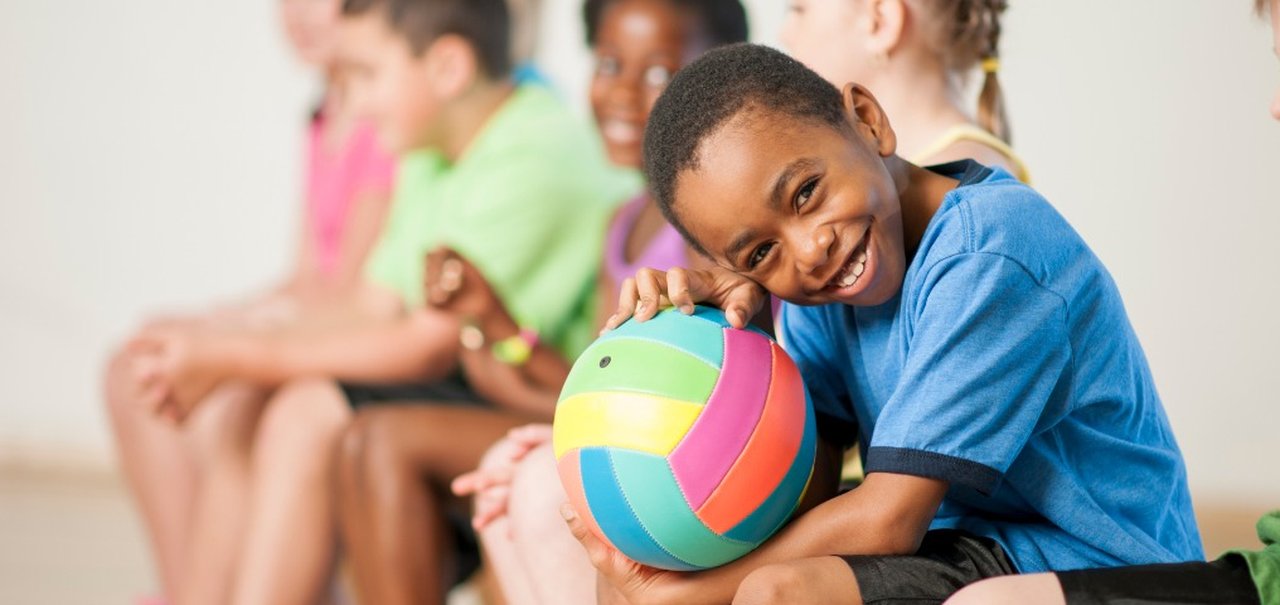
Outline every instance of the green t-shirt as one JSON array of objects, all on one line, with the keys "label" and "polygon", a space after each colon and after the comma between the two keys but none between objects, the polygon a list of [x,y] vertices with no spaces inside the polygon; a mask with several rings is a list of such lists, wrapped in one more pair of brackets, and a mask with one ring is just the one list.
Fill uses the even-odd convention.
[{"label": "green t-shirt", "polygon": [[1257,524],[1257,533],[1264,546],[1262,550],[1255,551],[1235,550],[1228,553],[1239,555],[1244,558],[1248,565],[1259,595],[1261,605],[1280,605],[1280,510],[1275,510],[1262,517]]},{"label": "green t-shirt", "polygon": [[409,308],[423,305],[424,255],[438,245],[448,245],[470,260],[484,274],[508,309],[522,325],[539,330],[543,339],[573,359],[591,341],[595,300],[594,287],[606,221],[614,205],[638,189],[635,176],[613,168],[606,161],[597,135],[541,86],[518,87],[508,100],[495,112],[453,166],[437,151],[411,152],[400,161],[393,204],[382,235],[365,268],[366,277],[397,292]]}]

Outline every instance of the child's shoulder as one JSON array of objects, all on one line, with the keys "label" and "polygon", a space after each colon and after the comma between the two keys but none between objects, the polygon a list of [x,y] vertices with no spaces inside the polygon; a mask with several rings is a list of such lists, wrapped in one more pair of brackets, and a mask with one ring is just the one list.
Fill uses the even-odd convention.
[{"label": "child's shoulder", "polygon": [[1043,278],[1066,265],[1083,260],[1092,261],[1094,257],[1080,236],[1044,196],[999,168],[992,168],[980,181],[964,184],[949,193],[927,230],[920,249],[926,254],[925,265],[963,254],[998,255],[1017,262],[1038,278]]}]

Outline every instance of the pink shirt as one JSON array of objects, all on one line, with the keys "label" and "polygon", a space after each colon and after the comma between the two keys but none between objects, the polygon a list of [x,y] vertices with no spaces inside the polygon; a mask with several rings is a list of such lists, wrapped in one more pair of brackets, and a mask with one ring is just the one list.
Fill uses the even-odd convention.
[{"label": "pink shirt", "polygon": [[324,147],[324,130],[326,123],[323,116],[317,116],[312,122],[309,136],[307,173],[306,206],[318,267],[322,273],[328,275],[336,270],[340,259],[348,215],[356,200],[365,195],[388,196],[393,185],[395,170],[395,160],[378,147],[372,128],[365,124],[356,125],[343,145],[331,150]]}]

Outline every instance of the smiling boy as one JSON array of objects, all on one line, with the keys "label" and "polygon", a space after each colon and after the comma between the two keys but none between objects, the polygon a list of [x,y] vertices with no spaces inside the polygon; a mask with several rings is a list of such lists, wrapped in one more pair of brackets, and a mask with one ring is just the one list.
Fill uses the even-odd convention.
[{"label": "smiling boy", "polygon": [[[967,161],[921,169],[896,156],[894,130],[870,92],[850,83],[840,92],[795,61],[766,47],[742,45],[710,53],[677,75],[654,109],[646,136],[646,173],[667,219],[720,268],[707,271],[642,272],[625,292],[611,326],[628,316],[651,317],[665,297],[682,309],[702,300],[723,306],[739,327],[764,300],[764,290],[783,298],[782,339],[803,373],[817,412],[822,445],[808,496],[817,503],[760,549],[724,567],[692,575],[642,569],[595,539],[575,517],[569,523],[611,587],[632,603],[788,603],[937,602],[980,578],[1021,572],[1202,559],[1183,463],[1142,351],[1111,277],[1079,236],[1044,198],[1002,171]],[[860,488],[836,495],[841,449],[860,446],[868,475]]]}]

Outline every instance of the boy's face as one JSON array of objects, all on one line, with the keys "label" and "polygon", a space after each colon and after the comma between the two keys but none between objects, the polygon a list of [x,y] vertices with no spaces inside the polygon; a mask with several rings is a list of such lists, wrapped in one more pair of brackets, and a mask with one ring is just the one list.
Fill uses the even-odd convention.
[{"label": "boy's face", "polygon": [[698,168],[682,172],[677,179],[674,209],[678,219],[719,265],[752,279],[785,300],[801,304],[841,303],[868,307],[886,302],[899,291],[905,270],[902,217],[898,189],[883,160],[894,152],[894,137],[878,105],[863,89],[846,88],[846,108],[858,116],[849,131],[765,109],[745,109],[701,142]]},{"label": "boy's face", "polygon": [[621,166],[637,167],[641,164],[643,134],[650,111],[672,76],[678,69],[706,49],[694,34],[691,19],[668,0],[625,0],[609,6],[601,17],[594,50],[596,65],[590,88],[591,106],[611,161]]},{"label": "boy's face", "polygon": [[392,153],[403,153],[429,145],[434,124],[440,112],[441,100],[431,77],[430,48],[416,57],[406,40],[390,28],[382,12],[370,11],[360,15],[343,17],[339,23],[338,52],[340,64],[345,71],[351,105],[356,114],[372,123],[383,146]]}]

